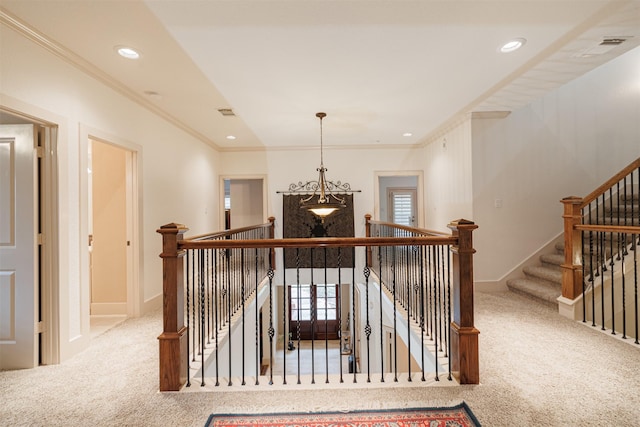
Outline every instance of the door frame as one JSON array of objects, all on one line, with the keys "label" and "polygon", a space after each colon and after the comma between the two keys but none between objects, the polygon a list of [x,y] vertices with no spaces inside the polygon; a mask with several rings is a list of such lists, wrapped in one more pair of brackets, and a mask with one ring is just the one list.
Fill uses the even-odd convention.
[{"label": "door frame", "polygon": [[41,320],[38,326],[40,334],[40,343],[36,343],[39,347],[40,363],[46,365],[60,363],[60,290],[59,281],[60,271],[59,267],[58,198],[59,194],[57,149],[59,129],[58,124],[39,118],[8,107],[0,104],[0,112],[5,113],[25,123],[34,124],[42,148],[37,150],[41,166],[39,180],[40,193],[39,210],[41,231],[43,236],[41,247],[41,254],[38,267],[40,278],[41,297],[40,302]]},{"label": "door frame", "polygon": [[[89,162],[89,146],[90,140],[94,140],[121,148],[131,153],[130,176],[127,180],[131,195],[127,194],[127,201],[131,201],[131,206],[127,208],[127,226],[131,244],[127,249],[127,317],[139,317],[143,311],[142,306],[144,302],[143,284],[143,269],[140,261],[143,256],[143,231],[140,223],[142,216],[142,147],[131,142],[85,125],[80,124],[80,170],[88,172]],[[82,335],[90,340],[90,279],[88,241],[89,237],[89,201],[90,193],[88,173],[81,173],[80,178],[81,206],[80,223],[81,261],[80,265],[81,273],[82,292],[81,311]]]},{"label": "door frame", "polygon": [[424,172],[419,170],[408,171],[402,170],[404,171],[374,171],[374,218],[382,221],[386,221],[386,217],[381,219],[380,205],[381,207],[380,194],[380,178],[385,177],[398,177],[417,176],[417,187],[416,185],[417,195],[416,202],[417,214],[416,227],[420,228],[424,227]]}]

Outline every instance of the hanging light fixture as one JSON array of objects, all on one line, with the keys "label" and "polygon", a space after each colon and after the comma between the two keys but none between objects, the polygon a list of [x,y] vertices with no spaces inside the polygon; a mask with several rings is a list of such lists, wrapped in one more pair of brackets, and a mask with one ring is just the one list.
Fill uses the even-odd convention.
[{"label": "hanging light fixture", "polygon": [[[301,208],[306,209],[320,218],[323,223],[325,218],[340,209],[346,207],[345,199],[337,196],[333,194],[332,189],[340,185],[340,183],[336,184],[326,180],[325,173],[328,170],[324,167],[323,160],[323,145],[322,122],[323,118],[327,116],[325,112],[319,112],[315,115],[320,119],[320,153],[321,157],[320,166],[317,170],[319,174],[317,184],[313,185],[313,194],[306,198],[301,199]],[[313,199],[317,196],[317,200]],[[319,190],[319,196],[317,193]]]}]

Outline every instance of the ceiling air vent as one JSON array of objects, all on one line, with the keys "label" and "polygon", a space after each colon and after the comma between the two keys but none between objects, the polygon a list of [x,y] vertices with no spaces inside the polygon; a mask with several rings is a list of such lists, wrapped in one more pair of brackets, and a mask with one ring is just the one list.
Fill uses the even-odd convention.
[{"label": "ceiling air vent", "polygon": [[217,110],[224,116],[235,116],[235,114],[231,108],[221,108]]},{"label": "ceiling air vent", "polygon": [[599,44],[590,47],[574,56],[583,57],[588,57],[605,54],[612,50],[627,40],[627,37],[605,37]]},{"label": "ceiling air vent", "polygon": [[615,46],[619,45],[625,41],[627,40],[624,38],[605,38],[600,44],[600,46]]}]

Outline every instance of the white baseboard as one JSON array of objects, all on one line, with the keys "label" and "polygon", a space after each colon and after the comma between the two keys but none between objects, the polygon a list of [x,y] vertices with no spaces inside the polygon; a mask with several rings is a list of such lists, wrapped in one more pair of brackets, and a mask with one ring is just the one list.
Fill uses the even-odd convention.
[{"label": "white baseboard", "polygon": [[154,311],[162,309],[163,305],[163,297],[162,293],[161,293],[149,299],[144,301],[141,314],[145,314]]},{"label": "white baseboard", "polygon": [[127,315],[127,305],[126,301],[121,303],[91,303],[90,312],[91,315]]}]

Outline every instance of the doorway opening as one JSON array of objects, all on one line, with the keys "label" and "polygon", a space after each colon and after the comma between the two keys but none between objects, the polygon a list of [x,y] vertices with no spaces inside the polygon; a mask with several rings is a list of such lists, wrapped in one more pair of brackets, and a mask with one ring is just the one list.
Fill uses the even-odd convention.
[{"label": "doorway opening", "polygon": [[225,230],[238,228],[265,223],[267,221],[266,206],[265,181],[263,177],[255,177],[239,178],[223,177],[221,182],[224,210],[222,214],[223,224],[221,224]]},{"label": "doorway opening", "polygon": [[136,151],[90,137],[88,147],[88,197],[88,236],[90,295],[90,329],[92,338],[96,336],[135,314],[135,300],[137,281],[134,274],[135,266],[134,248],[136,244],[134,229],[136,222],[135,171]]},{"label": "doorway opening", "polygon": [[379,220],[414,227],[421,227],[423,222],[421,193],[422,195],[422,174],[418,172],[401,173],[387,172],[377,174],[376,184],[378,188],[376,192],[376,209]]}]

